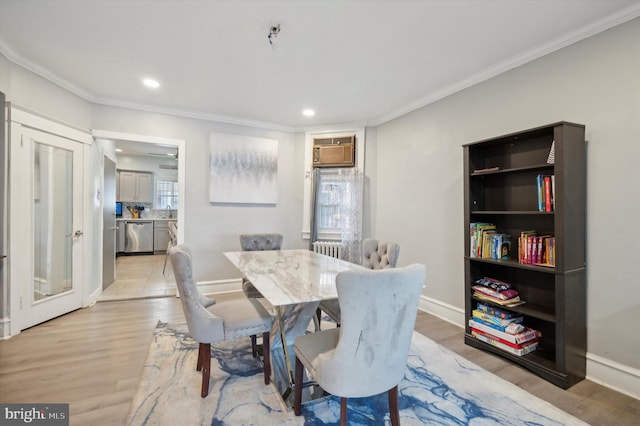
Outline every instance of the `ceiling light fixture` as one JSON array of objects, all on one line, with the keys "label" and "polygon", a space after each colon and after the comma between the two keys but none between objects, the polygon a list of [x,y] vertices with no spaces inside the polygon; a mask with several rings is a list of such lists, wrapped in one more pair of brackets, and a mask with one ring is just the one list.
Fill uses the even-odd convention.
[{"label": "ceiling light fixture", "polygon": [[144,78],[142,81],[145,86],[154,89],[159,87],[159,82],[153,79],[149,78]]},{"label": "ceiling light fixture", "polygon": [[315,115],[315,111],[311,109],[304,109],[302,112],[303,115],[307,117],[311,117]]},{"label": "ceiling light fixture", "polygon": [[122,149],[118,148],[116,148],[115,151],[118,152],[122,152]]}]

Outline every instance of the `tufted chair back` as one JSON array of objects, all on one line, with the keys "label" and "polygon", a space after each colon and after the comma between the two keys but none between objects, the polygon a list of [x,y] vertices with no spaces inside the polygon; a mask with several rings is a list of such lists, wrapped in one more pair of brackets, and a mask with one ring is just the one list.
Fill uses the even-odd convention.
[{"label": "tufted chair back", "polygon": [[362,265],[367,268],[376,270],[378,269],[395,268],[397,264],[400,248],[398,244],[394,243],[383,243],[373,239],[365,239],[363,242],[363,256]]},{"label": "tufted chair back", "polygon": [[276,250],[281,250],[283,239],[283,235],[276,233],[260,233],[256,234],[240,234],[240,242],[242,251],[253,251]]},{"label": "tufted chair back", "polygon": [[[377,240],[373,239],[364,239],[362,246],[362,266],[372,270],[395,268],[397,264],[399,253],[399,245],[395,243],[381,243]],[[319,307],[316,313],[317,322],[319,323],[321,319],[321,312],[323,311],[340,325],[341,321],[341,310],[338,299],[329,299],[320,302]]]},{"label": "tufted chair back", "polygon": [[[255,234],[240,234],[240,242],[242,251],[255,251],[280,250],[283,242],[283,235],[278,233],[259,233]],[[263,296],[250,281],[243,277],[242,280],[242,289],[247,298],[263,298]]]},{"label": "tufted chair back", "polygon": [[176,245],[169,250],[171,263],[176,281],[178,291],[190,334],[196,341],[204,343],[210,343],[224,340],[225,337],[223,320],[216,316],[206,309],[205,297],[200,294],[193,276],[192,263],[192,254],[190,249],[184,245]]},{"label": "tufted chair back", "polygon": [[[341,425],[347,425],[347,398],[372,396],[388,390],[391,421],[391,425],[399,425],[398,392],[397,386],[405,374],[418,305],[426,274],[425,265],[414,264],[401,268],[390,268],[378,271],[368,270],[357,270],[338,272],[336,282],[340,308],[343,313],[341,327],[303,335],[295,338],[294,349],[296,355],[295,382],[302,383],[304,367],[324,391],[341,398]],[[294,389],[294,414],[301,415],[301,387]]]}]

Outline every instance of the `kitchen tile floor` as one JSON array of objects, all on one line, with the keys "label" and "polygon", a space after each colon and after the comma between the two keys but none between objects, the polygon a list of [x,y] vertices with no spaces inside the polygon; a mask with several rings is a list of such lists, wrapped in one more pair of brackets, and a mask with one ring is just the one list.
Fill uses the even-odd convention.
[{"label": "kitchen tile floor", "polygon": [[169,260],[164,275],[162,271],[164,263],[165,255],[142,255],[120,256],[116,257],[116,280],[104,290],[98,301],[107,301],[157,297],[176,296],[176,287],[174,278]]}]

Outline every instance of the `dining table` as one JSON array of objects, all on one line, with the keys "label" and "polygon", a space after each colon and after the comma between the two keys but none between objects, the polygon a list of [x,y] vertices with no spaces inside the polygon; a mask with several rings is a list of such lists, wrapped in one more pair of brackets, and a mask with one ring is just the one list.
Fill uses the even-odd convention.
[{"label": "dining table", "polygon": [[272,371],[272,382],[288,408],[292,406],[292,392],[294,385],[293,374],[295,362],[293,346],[296,337],[313,330],[309,330],[320,301],[337,298],[336,275],[340,272],[350,270],[363,270],[362,266],[305,249],[292,250],[223,252],[226,257],[254,286],[262,295],[268,307],[275,315],[274,325],[271,333],[270,348]]}]

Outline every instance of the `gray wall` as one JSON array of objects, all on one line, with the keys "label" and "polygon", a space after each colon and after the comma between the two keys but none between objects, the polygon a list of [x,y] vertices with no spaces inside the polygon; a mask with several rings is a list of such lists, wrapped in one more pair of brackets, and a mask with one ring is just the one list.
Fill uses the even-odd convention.
[{"label": "gray wall", "polygon": [[[186,166],[186,192],[184,196],[185,218],[184,241],[192,247],[194,255],[194,275],[197,281],[209,281],[239,278],[239,272],[224,256],[222,252],[240,250],[239,233],[279,232],[284,235],[283,247],[289,249],[307,247],[300,238],[302,214],[302,186],[304,179],[303,165],[304,157],[304,140],[303,135],[200,120],[131,110],[100,105],[95,105],[93,112],[93,127],[97,129],[186,140],[185,156]],[[278,201],[276,206],[242,205],[213,205],[209,203],[209,144],[211,131],[274,139],[278,140]]]},{"label": "gray wall", "polygon": [[637,272],[640,210],[637,160],[640,156],[639,126],[640,120],[640,18],[624,24],[382,125],[377,128],[377,183],[374,234],[397,241],[402,247],[399,263],[424,262],[427,266],[427,284],[424,294],[459,309],[463,309],[463,247],[465,235],[463,227],[463,199],[462,144],[563,120],[585,124],[588,143],[587,257],[588,321],[588,352],[634,368],[640,368],[640,339],[636,338],[640,298]]}]

